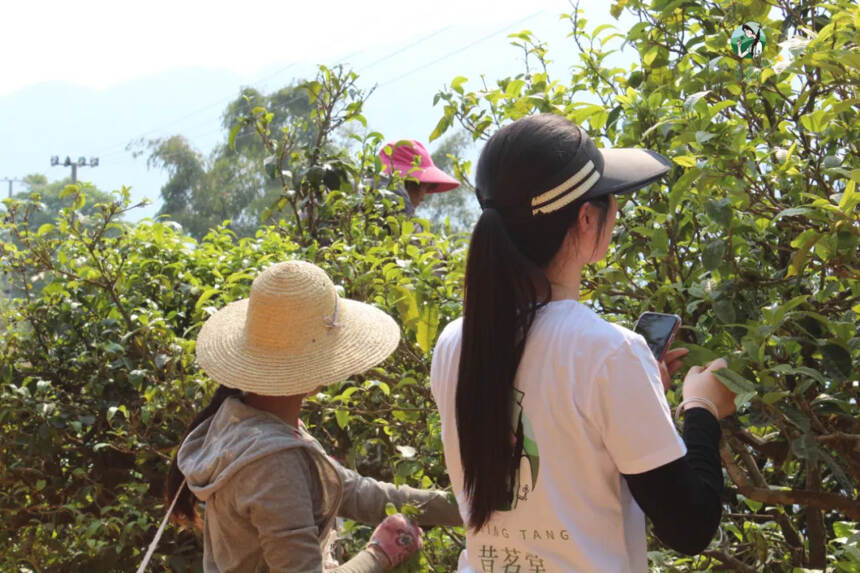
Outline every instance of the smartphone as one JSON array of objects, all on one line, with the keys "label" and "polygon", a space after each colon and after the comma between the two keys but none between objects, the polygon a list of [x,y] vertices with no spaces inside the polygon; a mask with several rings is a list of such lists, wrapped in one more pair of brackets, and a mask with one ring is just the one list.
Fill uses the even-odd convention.
[{"label": "smartphone", "polygon": [[639,317],[633,330],[644,337],[651,350],[658,362],[663,359],[665,352],[669,347],[681,323],[681,318],[677,315],[652,312],[644,312]]}]

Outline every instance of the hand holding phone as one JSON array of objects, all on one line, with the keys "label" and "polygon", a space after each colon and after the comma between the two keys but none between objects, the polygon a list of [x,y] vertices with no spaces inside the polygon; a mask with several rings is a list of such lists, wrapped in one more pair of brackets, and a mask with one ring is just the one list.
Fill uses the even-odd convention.
[{"label": "hand holding phone", "polygon": [[633,330],[642,335],[645,339],[656,359],[660,368],[661,379],[664,389],[668,391],[671,385],[671,375],[681,367],[681,358],[687,354],[687,350],[682,348],[670,350],[668,349],[680,325],[680,317],[676,315],[650,312],[644,312],[639,318]]},{"label": "hand holding phone", "polygon": [[634,327],[634,331],[643,336],[655,357],[658,362],[664,360],[666,351],[669,347],[681,323],[681,318],[677,315],[652,312],[645,312],[641,314]]}]

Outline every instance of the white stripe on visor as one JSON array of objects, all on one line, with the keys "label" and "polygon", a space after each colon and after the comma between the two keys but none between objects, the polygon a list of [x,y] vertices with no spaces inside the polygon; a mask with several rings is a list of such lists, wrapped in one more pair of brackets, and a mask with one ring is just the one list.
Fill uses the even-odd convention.
[{"label": "white stripe on visor", "polygon": [[544,193],[532,199],[532,206],[549,201],[549,203],[532,209],[532,215],[556,211],[569,204],[586,193],[600,178],[600,173],[595,169],[592,161],[588,161],[580,170],[563,183]]}]

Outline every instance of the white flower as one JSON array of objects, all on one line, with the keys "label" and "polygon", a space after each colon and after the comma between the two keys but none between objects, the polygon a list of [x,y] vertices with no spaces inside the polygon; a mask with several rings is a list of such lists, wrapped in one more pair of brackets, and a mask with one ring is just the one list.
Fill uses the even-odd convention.
[{"label": "white flower", "polygon": [[773,70],[778,74],[782,73],[786,69],[790,66],[793,60],[790,55],[786,54],[780,54],[778,57],[778,62],[773,66]]},{"label": "white flower", "polygon": [[774,152],[775,158],[780,162],[784,162],[787,158],[788,154],[788,150],[784,148],[780,147],[775,147]]},{"label": "white flower", "polygon": [[790,51],[794,55],[802,53],[816,35],[814,32],[805,28],[802,30],[806,36],[796,35],[778,44],[782,48]]}]

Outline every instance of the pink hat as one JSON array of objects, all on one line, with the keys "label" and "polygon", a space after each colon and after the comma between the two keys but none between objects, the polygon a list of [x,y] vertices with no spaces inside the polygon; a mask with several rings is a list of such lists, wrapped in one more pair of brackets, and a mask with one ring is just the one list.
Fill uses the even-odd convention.
[{"label": "pink hat", "polygon": [[[414,178],[423,183],[429,183],[437,185],[430,193],[435,193],[449,191],[461,185],[458,181],[434,165],[429,153],[421,143],[415,140],[400,140],[387,143],[379,153],[383,164],[385,173],[390,173],[394,168],[403,178]],[[421,159],[416,169],[415,156]],[[386,153],[386,149],[390,149],[390,154]]]}]

